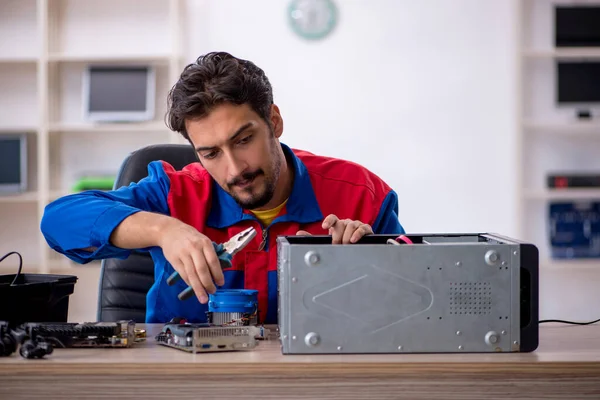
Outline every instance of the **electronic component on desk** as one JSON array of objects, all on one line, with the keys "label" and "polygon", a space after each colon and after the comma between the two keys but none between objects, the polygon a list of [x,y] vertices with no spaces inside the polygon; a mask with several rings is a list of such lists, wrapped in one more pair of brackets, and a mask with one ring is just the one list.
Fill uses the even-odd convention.
[{"label": "electronic component on desk", "polygon": [[208,323],[187,323],[167,323],[156,337],[156,341],[160,344],[193,353],[244,350],[250,350],[255,348],[258,344],[257,337],[264,336],[264,328],[256,326],[213,326]]},{"label": "electronic component on desk", "polygon": [[258,290],[237,289],[220,289],[209,296],[208,311],[207,315],[209,323],[215,326],[241,326],[256,325],[258,320]]},{"label": "electronic component on desk", "polygon": [[135,329],[135,321],[120,321],[118,322],[98,322],[76,323],[30,323],[22,324],[18,329],[30,337],[42,341],[46,341],[58,348],[79,348],[83,347],[90,348],[130,347],[137,341],[145,340],[145,330]]},{"label": "electronic component on desk", "polygon": [[54,352],[52,344],[31,336],[21,327],[14,329],[12,325],[6,321],[0,321],[0,357],[6,357],[10,356],[19,349],[19,354],[24,358],[30,359],[37,358],[42,358]]},{"label": "electronic component on desk", "polygon": [[332,245],[332,236],[281,236],[277,238],[279,304],[278,315],[282,354],[381,353],[482,353],[534,351],[538,345],[538,279],[539,260],[538,250],[534,245],[494,234],[447,234],[367,235],[355,244],[346,246]]},{"label": "electronic component on desk", "polygon": [[11,356],[18,349],[21,356],[28,359],[41,358],[45,357],[53,352],[53,348],[52,344],[31,336],[24,330],[20,329],[13,329],[9,323],[5,321],[0,321],[0,356],[4,357]]},{"label": "electronic component on desk", "polygon": [[104,322],[76,323],[26,323],[13,327],[3,320],[0,324],[0,356],[9,356],[18,348],[22,358],[41,358],[52,353],[55,348],[86,348],[131,347],[134,342],[145,340],[145,329],[136,329],[134,321]]},{"label": "electronic component on desk", "polygon": [[160,333],[156,336],[156,340],[160,344],[194,353],[201,352],[207,352],[241,350],[250,350],[256,347],[259,339],[269,339],[270,330],[262,326],[258,326],[258,291],[243,289],[219,289],[213,294],[209,294],[207,317],[207,323],[188,323],[180,318],[175,318],[165,325]]},{"label": "electronic component on desk", "polygon": [[4,357],[9,356],[16,351],[18,344],[11,332],[8,322],[4,321],[0,321],[0,357]]}]

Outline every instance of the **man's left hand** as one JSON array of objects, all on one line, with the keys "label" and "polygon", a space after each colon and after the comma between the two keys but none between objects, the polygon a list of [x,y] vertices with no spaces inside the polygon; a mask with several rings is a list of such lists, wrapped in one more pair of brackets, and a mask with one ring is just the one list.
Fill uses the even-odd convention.
[{"label": "man's left hand", "polygon": [[[321,227],[328,230],[328,234],[332,236],[332,244],[346,244],[355,243],[364,236],[373,233],[371,226],[362,222],[357,220],[345,219],[340,220],[336,215],[330,213],[324,220]],[[296,235],[309,235],[309,233],[305,231],[299,231]]]}]

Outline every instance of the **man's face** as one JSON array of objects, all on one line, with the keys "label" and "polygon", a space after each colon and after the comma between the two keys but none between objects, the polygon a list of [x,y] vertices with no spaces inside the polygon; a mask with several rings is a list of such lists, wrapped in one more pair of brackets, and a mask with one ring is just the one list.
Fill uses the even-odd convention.
[{"label": "man's face", "polygon": [[278,139],[282,131],[278,109],[273,106],[271,114],[272,129],[248,104],[241,105],[223,104],[214,108],[207,116],[200,119],[186,121],[186,127],[191,141],[203,166],[221,187],[233,197],[245,209],[255,209],[265,206],[273,196],[279,177],[283,160],[280,154],[280,147]]}]

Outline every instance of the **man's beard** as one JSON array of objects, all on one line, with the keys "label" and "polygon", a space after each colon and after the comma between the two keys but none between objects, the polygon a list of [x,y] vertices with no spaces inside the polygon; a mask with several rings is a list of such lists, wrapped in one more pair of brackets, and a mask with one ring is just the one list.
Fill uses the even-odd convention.
[{"label": "man's beard", "polygon": [[[261,168],[252,172],[248,172],[227,183],[229,193],[240,206],[245,209],[256,209],[265,206],[273,197],[280,174],[282,161],[278,157],[276,146],[271,146],[271,154],[273,162],[271,166],[272,175],[267,176]],[[262,192],[252,193],[255,188],[251,187],[246,189],[241,189],[251,196],[245,199],[240,198],[234,191],[235,185],[242,181],[255,179],[261,175],[264,176],[265,182],[264,190]],[[276,145],[277,141],[273,141],[272,145]]]}]

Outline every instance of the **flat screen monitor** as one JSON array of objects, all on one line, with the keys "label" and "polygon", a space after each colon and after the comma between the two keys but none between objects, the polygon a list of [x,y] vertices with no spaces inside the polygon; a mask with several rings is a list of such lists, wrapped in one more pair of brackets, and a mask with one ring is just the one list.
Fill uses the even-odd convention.
[{"label": "flat screen monitor", "polygon": [[87,121],[96,122],[131,122],[152,120],[154,116],[155,92],[155,72],[153,67],[147,66],[106,66],[90,66],[84,71],[83,82],[84,117]]},{"label": "flat screen monitor", "polygon": [[596,106],[600,105],[600,62],[559,61],[557,64],[557,103],[563,105],[583,105]]},{"label": "flat screen monitor", "polygon": [[600,5],[563,5],[555,7],[555,45],[558,47],[593,47],[600,46]]},{"label": "flat screen monitor", "polygon": [[24,192],[27,190],[27,140],[25,134],[20,134],[8,135],[2,134],[0,137],[0,195],[4,194]]}]

